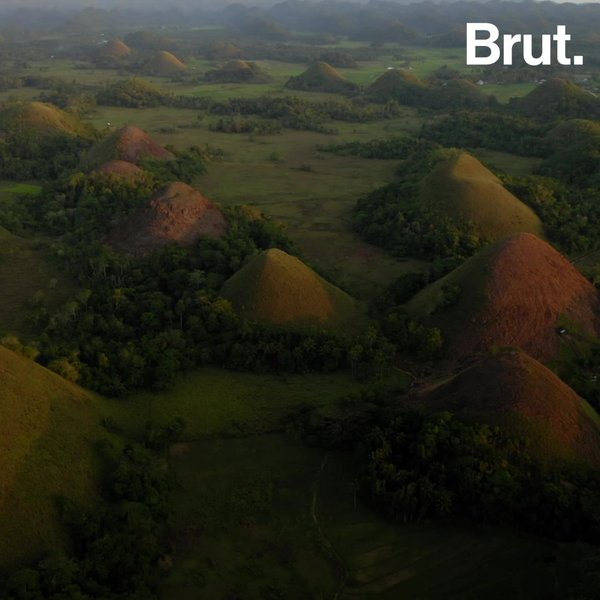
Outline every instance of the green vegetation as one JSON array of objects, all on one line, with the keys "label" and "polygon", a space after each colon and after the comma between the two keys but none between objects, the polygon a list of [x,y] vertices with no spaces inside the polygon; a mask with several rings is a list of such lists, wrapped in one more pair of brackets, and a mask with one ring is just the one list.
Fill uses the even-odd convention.
[{"label": "green vegetation", "polygon": [[[520,30],[562,18],[577,35],[572,49],[587,58],[582,68],[464,65],[464,26],[475,7],[467,4],[326,3],[285,3],[272,7],[148,12],[135,7],[35,13],[3,11],[0,86],[0,284],[0,423],[4,481],[0,481],[0,597],[11,600],[337,597],[592,600],[597,590],[599,480],[599,291],[572,264],[598,283],[599,173],[597,11],[594,6],[492,3],[478,5],[482,19]],[[563,256],[538,237],[544,235],[569,256]],[[116,397],[107,400],[76,385]]]},{"label": "green vegetation", "polygon": [[235,308],[247,318],[281,324],[317,324],[325,327],[354,329],[363,319],[360,315],[361,311],[357,302],[347,294],[324,280],[298,259],[278,249],[270,249],[254,257],[225,283],[221,292],[224,297],[230,300]]},{"label": "green vegetation", "polygon": [[312,65],[303,73],[297,76],[290,78],[286,84],[287,88],[294,90],[313,91],[330,92],[334,93],[339,92],[350,92],[357,89],[356,85],[348,81],[330,65],[321,61],[317,61]]},{"label": "green vegetation", "polygon": [[[367,240],[380,245],[401,256],[406,254],[430,258],[467,257],[483,245],[518,231],[526,231],[542,234],[541,222],[534,212],[506,190],[495,176],[473,157],[465,153],[436,150],[424,143],[417,144],[411,154],[407,140],[400,140],[392,146],[394,151],[407,152],[407,157],[399,168],[400,181],[379,189],[359,201],[354,212],[355,227]],[[371,153],[381,151],[387,156],[391,147],[375,143],[359,151]],[[358,151],[356,146],[349,151]]]}]

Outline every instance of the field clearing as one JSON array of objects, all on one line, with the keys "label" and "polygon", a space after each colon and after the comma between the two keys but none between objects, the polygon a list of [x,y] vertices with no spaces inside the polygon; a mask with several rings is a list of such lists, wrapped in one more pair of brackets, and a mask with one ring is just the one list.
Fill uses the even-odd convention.
[{"label": "field clearing", "polygon": [[324,408],[335,405],[338,399],[361,389],[361,384],[352,380],[347,373],[298,375],[280,375],[233,372],[211,367],[205,367],[180,376],[172,389],[160,393],[142,392],[131,396],[124,400],[125,408],[119,417],[129,431],[135,431],[149,419],[159,425],[169,424],[177,416],[186,421],[184,441],[196,440],[202,436],[233,435],[268,432],[280,429],[284,418],[293,410],[303,405]]},{"label": "field clearing", "polygon": [[481,148],[472,149],[472,152],[476,157],[494,170],[500,170],[510,175],[522,177],[533,174],[536,168],[542,161],[542,159],[533,157],[524,157],[511,154],[505,152],[492,150]]},{"label": "field clearing", "polygon": [[562,598],[570,573],[564,566],[570,557],[557,544],[529,536],[486,527],[457,524],[391,524],[357,501],[352,470],[347,459],[305,446],[287,436],[279,434],[174,445],[170,460],[178,486],[175,493],[174,534],[174,566],[163,587],[163,600],[217,597],[235,593],[249,599],[270,597],[299,598],[313,597],[442,599],[475,600],[484,597],[492,599],[547,600]]},{"label": "field clearing", "polygon": [[499,102],[506,104],[512,97],[522,97],[526,95],[536,87],[536,83],[516,83],[512,84],[485,84],[480,88],[483,93],[495,96]]}]

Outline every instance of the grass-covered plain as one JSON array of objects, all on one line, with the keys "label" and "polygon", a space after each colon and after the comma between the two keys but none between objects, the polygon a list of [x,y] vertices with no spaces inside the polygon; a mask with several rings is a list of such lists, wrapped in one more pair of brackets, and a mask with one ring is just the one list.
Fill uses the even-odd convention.
[{"label": "grass-covered plain", "polygon": [[361,384],[354,382],[344,372],[327,375],[284,375],[237,373],[209,367],[196,370],[180,377],[172,389],[161,393],[143,392],[124,400],[127,413],[121,417],[127,430],[134,431],[149,420],[159,425],[165,425],[179,417],[185,421],[184,440],[196,440],[206,436],[245,434],[275,431],[283,427],[283,419],[300,406],[334,407],[338,399],[361,389]]},{"label": "grass-covered plain", "polygon": [[356,496],[353,470],[346,458],[307,447],[285,435],[281,434],[174,445],[169,462],[176,477],[173,567],[163,585],[164,600],[220,597],[236,594],[248,599],[273,598],[406,598],[499,599],[544,600],[561,598],[571,574],[565,566],[570,556],[557,544],[521,534],[457,523],[437,524],[391,524],[363,505]]}]

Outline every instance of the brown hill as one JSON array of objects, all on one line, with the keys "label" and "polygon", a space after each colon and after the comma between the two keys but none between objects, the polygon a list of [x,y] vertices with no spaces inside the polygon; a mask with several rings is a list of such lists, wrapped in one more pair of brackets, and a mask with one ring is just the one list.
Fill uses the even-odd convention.
[{"label": "brown hill", "polygon": [[484,352],[494,347],[520,347],[539,360],[550,360],[557,357],[561,344],[582,336],[596,336],[600,328],[600,295],[592,284],[585,279],[569,261],[547,243],[530,234],[520,233],[487,248],[455,270],[417,294],[407,305],[410,311],[425,318],[443,330],[451,355],[460,359],[477,352]]},{"label": "brown hill", "polygon": [[230,300],[239,313],[250,319],[281,324],[315,324],[333,326],[347,325],[360,319],[360,307],[357,301],[341,290],[326,281],[297,258],[279,249],[270,249],[255,256],[226,282],[221,292],[224,298]]},{"label": "brown hill", "polygon": [[593,409],[551,371],[540,363],[523,352],[511,351],[490,356],[440,385],[423,393],[421,400],[430,408],[455,412],[467,419],[504,427],[517,436],[528,440],[533,454],[545,461],[576,460],[600,464],[600,419]]},{"label": "brown hill", "polygon": [[111,134],[92,148],[87,158],[87,163],[93,168],[113,160],[118,160],[135,163],[146,158],[151,158],[161,160],[173,160],[174,155],[156,142],[143,130],[134,126],[125,126]]},{"label": "brown hill", "polygon": [[120,59],[128,57],[132,51],[122,40],[114,38],[106,44],[100,47],[98,53],[100,57],[107,58]]},{"label": "brown hill", "polygon": [[172,53],[167,51],[162,50],[157,53],[144,64],[144,71],[149,73],[162,76],[168,76],[183,72],[187,69],[186,65]]},{"label": "brown hill", "polygon": [[144,171],[133,163],[121,160],[112,160],[98,167],[95,171],[99,173],[132,179],[138,177],[144,173]]},{"label": "brown hill", "polygon": [[117,249],[127,254],[143,255],[172,242],[188,245],[192,244],[201,237],[220,237],[228,231],[228,224],[221,211],[199,192],[185,183],[176,182],[168,185],[153,196],[147,206],[138,210],[111,234],[108,242]]}]

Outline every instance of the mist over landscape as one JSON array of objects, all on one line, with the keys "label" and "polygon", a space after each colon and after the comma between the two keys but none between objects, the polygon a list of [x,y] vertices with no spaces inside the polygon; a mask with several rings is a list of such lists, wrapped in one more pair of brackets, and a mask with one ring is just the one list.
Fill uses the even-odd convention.
[{"label": "mist over landscape", "polygon": [[[421,1],[81,1],[0,0],[0,600],[598,600],[600,578],[600,3]],[[467,23],[490,23],[489,38],[467,35]]]}]

